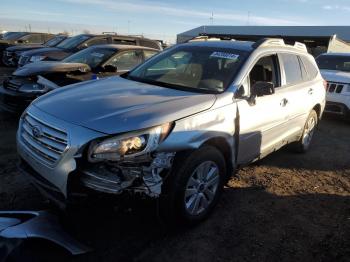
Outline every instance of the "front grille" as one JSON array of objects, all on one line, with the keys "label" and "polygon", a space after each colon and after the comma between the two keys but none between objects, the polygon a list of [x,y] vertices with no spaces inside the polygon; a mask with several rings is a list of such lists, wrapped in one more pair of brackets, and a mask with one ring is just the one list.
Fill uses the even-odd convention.
[{"label": "front grille", "polygon": [[9,80],[5,82],[4,87],[8,89],[16,91],[20,88],[21,84],[12,80]]},{"label": "front grille", "polygon": [[28,56],[20,56],[18,63],[20,66],[24,65],[28,62],[30,57]]},{"label": "front grille", "polygon": [[328,82],[327,85],[327,92],[330,93],[341,93],[343,90],[344,86],[348,85],[347,84],[341,83],[332,82]]},{"label": "front grille", "polygon": [[23,118],[21,129],[21,140],[36,158],[40,160],[46,164],[53,166],[58,162],[68,147],[68,136],[66,132],[60,129],[42,121],[31,115],[27,113]]}]

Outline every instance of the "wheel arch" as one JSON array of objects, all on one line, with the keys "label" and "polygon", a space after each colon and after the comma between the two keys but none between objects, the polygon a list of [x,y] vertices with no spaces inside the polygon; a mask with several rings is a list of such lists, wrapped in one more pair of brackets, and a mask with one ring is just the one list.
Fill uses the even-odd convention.
[{"label": "wheel arch", "polygon": [[225,160],[227,172],[227,178],[228,178],[232,175],[235,170],[235,164],[233,160],[233,151],[231,147],[225,138],[221,137],[213,137],[215,138],[211,138],[204,142],[202,146],[207,145],[215,147],[217,150],[221,152]]},{"label": "wheel arch", "polygon": [[319,120],[320,118],[321,120],[321,105],[320,104],[316,104],[312,109],[313,110],[315,110],[317,114]]}]

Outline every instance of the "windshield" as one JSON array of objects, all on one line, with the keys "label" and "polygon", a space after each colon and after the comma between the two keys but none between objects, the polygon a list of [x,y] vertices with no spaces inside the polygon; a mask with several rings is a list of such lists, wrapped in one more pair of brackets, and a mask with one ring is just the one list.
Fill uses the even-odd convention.
[{"label": "windshield", "polygon": [[72,37],[65,40],[56,46],[63,49],[71,49],[75,48],[83,42],[90,38],[90,36],[84,35],[79,35]]},{"label": "windshield", "polygon": [[5,35],[4,35],[3,39],[6,40],[16,40],[23,36],[27,34],[28,33],[22,32],[12,32],[10,33],[9,33]]},{"label": "windshield", "polygon": [[316,60],[317,64],[320,69],[333,70],[350,72],[350,56],[326,55],[320,55]]},{"label": "windshield", "polygon": [[57,36],[49,40],[45,43],[46,46],[53,47],[57,45],[59,43],[64,39],[67,37],[65,36]]},{"label": "windshield", "polygon": [[74,63],[83,63],[89,65],[92,69],[97,67],[99,66],[106,61],[114,54],[118,51],[117,50],[109,48],[100,48],[92,47],[83,50],[72,55],[64,59],[63,62]]},{"label": "windshield", "polygon": [[199,92],[218,93],[224,91],[233,80],[239,70],[242,63],[248,55],[248,52],[232,49],[210,47],[186,46],[179,46],[155,56],[131,72],[127,77],[132,80],[149,83],[156,85],[185,90]]}]

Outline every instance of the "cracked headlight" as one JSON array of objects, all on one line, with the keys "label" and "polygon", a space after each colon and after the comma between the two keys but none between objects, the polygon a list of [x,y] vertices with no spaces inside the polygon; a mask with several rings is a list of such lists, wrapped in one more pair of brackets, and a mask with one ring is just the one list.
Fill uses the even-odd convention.
[{"label": "cracked headlight", "polygon": [[33,56],[30,58],[30,62],[37,62],[45,59],[47,57],[45,56]]},{"label": "cracked headlight", "polygon": [[154,151],[158,147],[159,143],[163,141],[167,136],[171,130],[172,124],[169,123],[140,131],[127,133],[122,135],[106,139],[100,142],[94,142],[90,145],[89,152],[89,160],[92,162],[104,160],[110,160],[115,161],[119,160],[123,158],[139,156]]}]

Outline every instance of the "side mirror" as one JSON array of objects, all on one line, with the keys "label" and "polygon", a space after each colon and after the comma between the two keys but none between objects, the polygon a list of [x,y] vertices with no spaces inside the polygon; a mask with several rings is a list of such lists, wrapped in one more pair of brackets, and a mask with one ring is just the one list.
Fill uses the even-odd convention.
[{"label": "side mirror", "polygon": [[102,66],[103,72],[108,72],[113,73],[117,72],[117,67],[112,65],[105,65],[103,68]]},{"label": "side mirror", "polygon": [[273,83],[271,82],[257,81],[251,88],[251,94],[252,94],[258,97],[261,96],[271,95],[275,93],[275,88]]},{"label": "side mirror", "polygon": [[248,103],[251,105],[255,105],[256,103],[256,97],[266,96],[267,95],[271,95],[275,93],[275,88],[273,83],[271,82],[257,81],[251,88],[251,94],[249,98],[248,99]]}]

